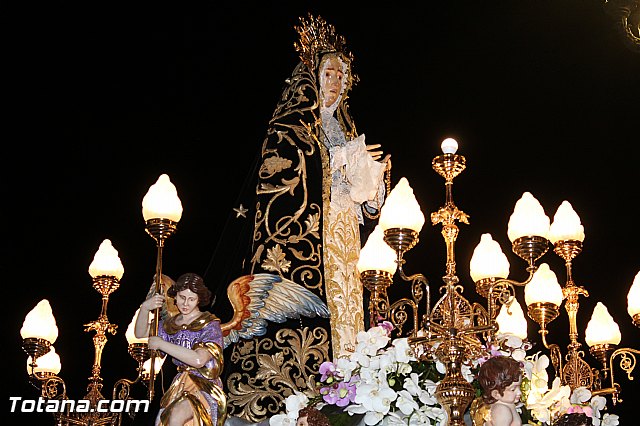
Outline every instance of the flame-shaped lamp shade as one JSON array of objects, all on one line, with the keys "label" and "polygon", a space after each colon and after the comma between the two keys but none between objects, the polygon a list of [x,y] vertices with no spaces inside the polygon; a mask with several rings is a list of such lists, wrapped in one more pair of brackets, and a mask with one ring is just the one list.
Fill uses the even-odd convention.
[{"label": "flame-shaped lamp shade", "polygon": [[[127,339],[128,344],[141,343],[148,343],[148,337],[140,338],[135,337],[135,326],[140,310],[138,307],[125,333],[126,341]],[[149,318],[153,318],[153,313],[150,313]]]},{"label": "flame-shaped lamp shade", "polygon": [[154,185],[151,186],[146,194],[143,198],[142,205],[143,220],[147,221],[151,219],[167,219],[178,223],[181,218],[183,209],[175,187],[167,174],[162,174]]},{"label": "flame-shaped lamp shade", "polygon": [[[44,355],[37,358],[37,366],[33,369],[33,373],[51,373],[57,375],[61,370],[61,363],[59,355],[56,352],[54,347],[50,345],[50,351]],[[31,365],[32,361],[32,357],[30,355],[27,360],[27,370],[28,374],[32,374]]]},{"label": "flame-shaped lamp shade", "polygon": [[357,268],[360,273],[370,270],[374,271],[379,270],[385,271],[393,276],[397,270],[396,256],[396,252],[383,240],[384,234],[380,225],[376,225],[373,231],[369,236],[366,243],[360,252]]},{"label": "flame-shaped lamp shade", "polygon": [[640,314],[640,270],[636,275],[627,297],[628,305],[628,313],[632,318],[636,315]]},{"label": "flame-shaped lamp shade", "polygon": [[458,147],[458,143],[455,139],[451,138],[446,138],[441,144],[441,149],[443,153],[448,154],[455,154],[457,151]]},{"label": "flame-shaped lamp shade", "polygon": [[529,192],[525,192],[522,196],[516,203],[514,210],[508,222],[508,237],[512,243],[520,237],[531,236],[538,236],[548,238],[550,223],[549,217],[545,213],[543,208],[537,199]]},{"label": "flame-shaped lamp shade", "polygon": [[553,222],[550,227],[549,232],[549,239],[554,245],[557,241],[570,240],[575,240],[583,242],[585,237],[583,224],[582,226],[579,217],[569,202],[565,200],[561,204],[555,214]]},{"label": "flame-shaped lamp shade", "polygon": [[58,336],[58,330],[55,318],[53,315],[51,307],[47,299],[43,299],[27,314],[20,332],[22,339],[31,338],[42,338],[52,344],[55,342]]},{"label": "flame-shaped lamp shade", "polygon": [[533,276],[530,282],[525,287],[525,302],[527,306],[529,306],[534,303],[552,303],[553,305],[560,306],[562,302],[563,296],[562,289],[558,282],[557,277],[553,271],[549,267],[547,263],[542,263]]},{"label": "flame-shaped lamp shade", "polygon": [[527,339],[527,322],[522,309],[519,303],[516,299],[512,298],[510,304],[503,304],[496,319],[499,327],[498,333],[503,334],[512,334],[523,339]]},{"label": "flame-shaped lamp shade", "polygon": [[481,236],[481,240],[474,250],[470,263],[470,274],[474,282],[487,278],[507,278],[509,273],[510,265],[506,256],[497,242],[493,240],[491,234],[486,233]]},{"label": "flame-shaped lamp shade", "polygon": [[621,340],[621,333],[618,325],[608,311],[605,305],[600,302],[598,302],[595,307],[591,318],[587,326],[585,334],[585,340],[588,346],[607,344],[618,345]]},{"label": "flame-shaped lamp shade", "polygon": [[95,254],[92,262],[89,267],[89,274],[94,278],[101,276],[109,276],[114,277],[120,280],[124,273],[124,268],[116,250],[109,239],[105,239],[100,245],[98,250]]},{"label": "flame-shaped lamp shade", "polygon": [[390,192],[381,209],[379,224],[383,230],[395,228],[406,228],[411,229],[419,233],[426,220],[415,197],[413,191],[405,177],[402,177],[396,186]]}]

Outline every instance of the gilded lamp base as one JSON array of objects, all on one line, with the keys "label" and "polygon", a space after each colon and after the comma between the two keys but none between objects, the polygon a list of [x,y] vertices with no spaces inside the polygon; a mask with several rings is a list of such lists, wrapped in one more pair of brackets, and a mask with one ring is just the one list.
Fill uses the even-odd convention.
[{"label": "gilded lamp base", "polygon": [[385,230],[383,239],[387,244],[397,252],[404,253],[414,247],[418,242],[418,233],[414,230],[406,228],[390,228]]},{"label": "gilded lamp base", "polygon": [[512,243],[512,251],[521,258],[526,261],[531,265],[535,263],[538,259],[548,251],[549,247],[549,242],[546,238],[539,236],[525,236],[517,239]]},{"label": "gilded lamp base", "polygon": [[44,339],[40,338],[35,338],[31,337],[23,339],[22,347],[25,352],[31,357],[34,364],[36,359],[46,354],[50,351],[51,346],[50,342]]},{"label": "gilded lamp base", "polygon": [[455,374],[445,376],[436,387],[435,395],[438,401],[447,412],[448,420],[448,425],[453,426],[465,426],[464,415],[465,412],[475,397],[475,391],[472,385],[468,382],[459,374]]},{"label": "gilded lamp base", "polygon": [[546,325],[558,317],[559,313],[559,308],[558,306],[548,302],[536,302],[528,306],[528,316],[541,326],[541,330],[539,331],[546,330]]}]

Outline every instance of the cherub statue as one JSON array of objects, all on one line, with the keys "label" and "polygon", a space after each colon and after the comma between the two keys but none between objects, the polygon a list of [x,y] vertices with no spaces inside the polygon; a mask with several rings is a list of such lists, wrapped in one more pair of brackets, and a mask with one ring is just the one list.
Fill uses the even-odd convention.
[{"label": "cherub statue", "polygon": [[489,359],[481,365],[478,375],[478,380],[483,390],[483,396],[484,402],[490,407],[485,418],[484,426],[521,426],[522,422],[519,414],[516,409],[516,404],[520,401],[521,393],[520,387],[522,380],[522,368],[519,362],[512,358],[507,356],[496,356]]}]

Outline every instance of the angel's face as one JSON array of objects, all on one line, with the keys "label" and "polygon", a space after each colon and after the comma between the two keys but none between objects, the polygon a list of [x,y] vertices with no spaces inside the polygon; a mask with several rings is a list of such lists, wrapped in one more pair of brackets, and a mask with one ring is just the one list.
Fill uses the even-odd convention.
[{"label": "angel's face", "polygon": [[189,289],[184,290],[180,291],[176,294],[176,305],[183,316],[189,315],[195,311],[198,307],[198,295]]}]

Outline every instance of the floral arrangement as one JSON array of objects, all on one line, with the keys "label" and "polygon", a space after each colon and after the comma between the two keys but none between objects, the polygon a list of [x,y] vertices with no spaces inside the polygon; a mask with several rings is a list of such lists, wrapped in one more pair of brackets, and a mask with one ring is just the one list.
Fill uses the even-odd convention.
[{"label": "floral arrangement", "polygon": [[[348,358],[341,358],[333,362],[325,362],[319,367],[320,380],[315,394],[307,395],[297,392],[286,399],[286,413],[273,416],[270,420],[270,426],[295,426],[299,410],[310,404],[326,412],[337,413],[330,418],[333,425],[362,422],[367,426],[378,425],[438,426],[446,424],[446,412],[435,399],[435,390],[439,381],[444,377],[445,367],[438,361],[422,361],[417,359],[406,338],[391,339],[392,324],[384,322],[358,334],[356,351]],[[479,367],[492,356],[510,356],[523,364],[522,401],[516,407],[525,425],[549,425],[563,413],[581,412],[592,418],[593,426],[615,426],[620,423],[617,415],[602,412],[607,404],[603,396],[592,396],[587,388],[577,388],[572,392],[568,385],[562,386],[558,377],[548,388],[548,374],[549,358],[539,353],[527,356],[527,352],[532,347],[530,343],[513,335],[498,335],[495,340],[487,349],[488,356],[475,360],[470,366],[463,366],[462,373],[466,380],[476,388],[476,395],[481,397],[482,391],[476,379]]]}]

